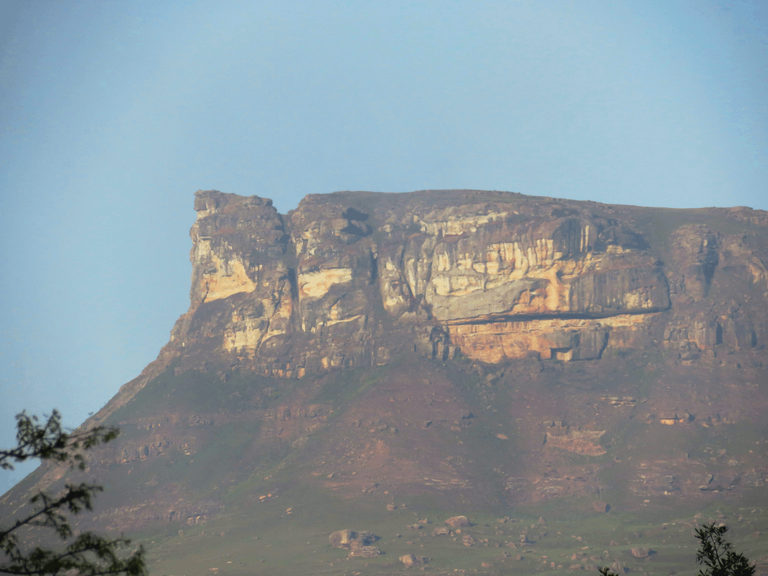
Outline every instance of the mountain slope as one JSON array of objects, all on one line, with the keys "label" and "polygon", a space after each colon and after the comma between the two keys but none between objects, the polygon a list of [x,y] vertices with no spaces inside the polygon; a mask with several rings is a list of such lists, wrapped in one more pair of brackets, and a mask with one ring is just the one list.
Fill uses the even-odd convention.
[{"label": "mountain slope", "polygon": [[[723,517],[766,502],[768,382],[766,371],[768,329],[768,213],[745,208],[678,210],[617,206],[481,191],[427,191],[402,194],[351,192],[307,196],[289,215],[279,215],[268,200],[209,191],[196,193],[197,220],[191,231],[193,268],[190,310],[179,319],[159,357],[87,423],[119,425],[121,439],[95,452],[85,476],[108,486],[95,515],[81,526],[137,532],[157,539],[158,569],[195,571],[196,564],[223,554],[255,554],[242,543],[208,542],[204,534],[235,532],[239,538],[271,538],[269,546],[292,549],[270,558],[271,565],[242,568],[243,573],[274,573],[277,561],[284,573],[340,573],[327,539],[329,531],[345,528],[372,530],[383,537],[384,556],[368,560],[369,570],[393,573],[400,552],[418,554],[414,538],[394,535],[424,516],[466,514],[475,522],[475,543],[465,547],[459,532],[446,539],[421,537],[435,569],[476,568],[492,573],[519,554],[502,555],[479,536],[493,534],[506,551],[524,529],[558,554],[566,561],[574,544],[552,534],[590,525],[598,541],[619,525],[652,523],[716,505]],[[3,498],[4,510],[12,509],[37,487],[59,485],[74,474],[52,467],[40,469]],[[292,533],[294,529],[328,557],[320,569]],[[545,512],[562,530],[536,528],[535,519]],[[759,510],[743,525],[751,529],[767,522]],[[677,551],[670,548],[661,567],[678,566]],[[605,550],[601,562],[624,558]],[[536,570],[523,559],[515,571]]]}]

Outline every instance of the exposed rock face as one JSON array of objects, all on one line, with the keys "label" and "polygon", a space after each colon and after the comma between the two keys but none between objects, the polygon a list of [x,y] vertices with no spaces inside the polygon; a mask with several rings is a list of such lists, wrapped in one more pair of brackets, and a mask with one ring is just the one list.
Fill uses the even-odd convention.
[{"label": "exposed rock face", "polygon": [[[293,212],[280,216],[269,200],[208,191],[196,193],[197,220],[191,230],[193,271],[190,309],[174,326],[169,344],[139,378],[128,384],[93,421],[102,421],[174,361],[177,373],[222,363],[272,377],[293,379],[344,368],[388,365],[406,351],[446,361],[461,356],[493,365],[526,358],[560,361],[594,360],[635,351],[661,349],[688,365],[725,352],[757,350],[768,340],[765,300],[768,296],[768,273],[762,256],[759,231],[768,226],[763,212],[746,210],[668,211],[529,197],[508,193],[469,191],[430,191],[407,194],[343,193],[307,196]],[[724,220],[758,228],[755,233],[724,233],[711,225]],[[665,220],[669,233],[661,237],[651,223]],[[746,300],[729,298],[726,294],[752,294]]]},{"label": "exposed rock face", "polygon": [[672,234],[671,243],[671,252],[678,267],[674,275],[678,279],[680,291],[686,293],[694,298],[702,298],[706,296],[711,285],[712,277],[719,261],[718,252],[718,240],[716,234],[702,226],[688,225],[680,228]]},{"label": "exposed rock face", "polygon": [[748,283],[768,289],[768,270],[740,237],[720,234],[702,225],[682,225],[669,238],[670,267],[658,258],[664,249],[650,245],[629,208],[621,215],[613,206],[532,198],[514,194],[466,191],[402,194],[342,193],[307,197],[287,216],[279,215],[268,200],[209,191],[196,194],[197,221],[191,230],[193,272],[190,310],[173,330],[171,346],[189,367],[205,356],[228,354],[232,361],[272,376],[294,378],[320,370],[388,364],[402,350],[412,348],[430,357],[452,358],[457,354],[492,364],[529,356],[567,361],[600,359],[605,352],[645,348],[662,338],[666,345],[694,355],[724,342],[735,348],[753,347],[768,336],[735,306],[722,310],[704,309],[683,314],[669,313],[673,298],[698,302],[708,295],[718,265]]},{"label": "exposed rock face", "polygon": [[559,448],[578,454],[596,456],[601,455],[606,453],[606,449],[599,444],[599,439],[606,432],[603,430],[573,430],[560,428],[557,432],[547,432],[546,437],[546,445]]}]

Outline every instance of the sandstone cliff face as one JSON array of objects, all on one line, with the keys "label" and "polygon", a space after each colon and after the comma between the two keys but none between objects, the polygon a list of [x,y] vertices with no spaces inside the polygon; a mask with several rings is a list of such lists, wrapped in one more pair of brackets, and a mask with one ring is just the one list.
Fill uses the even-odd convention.
[{"label": "sandstone cliff face", "polygon": [[228,355],[233,363],[251,366],[263,373],[281,377],[302,377],[309,371],[386,364],[401,351],[412,348],[434,357],[462,356],[492,364],[533,355],[546,360],[597,360],[607,351],[665,346],[689,355],[723,345],[736,349],[759,346],[767,337],[764,319],[754,319],[733,302],[704,306],[717,272],[731,276],[758,292],[768,289],[767,267],[739,235],[720,233],[702,224],[682,224],[658,245],[652,245],[634,216],[638,209],[525,197],[517,194],[467,191],[426,192],[396,195],[351,192],[309,196],[287,216],[279,215],[268,200],[209,191],[196,193],[197,221],[193,227],[191,308],[172,333],[172,346],[190,362],[200,361],[201,353]]}]

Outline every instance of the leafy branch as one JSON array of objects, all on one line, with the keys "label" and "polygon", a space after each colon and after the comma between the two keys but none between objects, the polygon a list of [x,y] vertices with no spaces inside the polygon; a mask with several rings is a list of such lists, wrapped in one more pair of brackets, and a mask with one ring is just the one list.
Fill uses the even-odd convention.
[{"label": "leafy branch", "polygon": [[[131,545],[126,538],[108,539],[89,531],[75,535],[67,515],[76,515],[85,510],[92,510],[93,497],[104,489],[94,483],[66,484],[63,492],[53,496],[41,490],[29,501],[33,508],[27,515],[15,520],[10,527],[0,529],[0,568],[0,573],[25,576],[54,575],[73,570],[81,576],[96,576],[124,574],[128,576],[144,576],[146,572],[144,548],[140,546],[126,558],[120,555],[121,548]],[[97,427],[81,432],[67,432],[62,426],[60,413],[54,410],[45,423],[40,425],[37,416],[28,416],[23,412],[17,416],[17,447],[7,450],[0,450],[0,469],[13,469],[13,464],[34,458],[66,464],[84,471],[86,462],[83,452],[117,437],[119,430],[113,427]],[[26,552],[22,550],[18,537],[19,531],[26,528],[41,528],[53,530],[61,540],[70,541],[63,550],[56,551],[38,547]]]},{"label": "leafy branch", "polygon": [[696,536],[701,544],[696,556],[697,563],[705,565],[705,569],[699,570],[699,576],[753,576],[756,569],[743,554],[734,552],[730,543],[723,538],[728,529],[725,525],[718,526],[713,523],[696,530]]},{"label": "leafy branch", "polygon": [[[733,551],[732,546],[724,537],[728,529],[725,525],[716,525],[714,522],[695,530],[696,537],[701,543],[696,555],[696,561],[706,567],[698,572],[698,576],[754,576],[756,568],[744,555]],[[599,571],[602,576],[619,576],[607,567],[599,567]]]},{"label": "leafy branch", "polygon": [[61,423],[61,415],[57,410],[53,410],[52,414],[43,425],[39,425],[37,416],[28,416],[25,411],[17,415],[17,447],[7,450],[0,450],[0,469],[14,470],[12,462],[17,463],[36,458],[77,466],[82,471],[85,467],[85,459],[81,452],[115,439],[119,433],[118,428],[98,426],[84,432],[66,432]]}]

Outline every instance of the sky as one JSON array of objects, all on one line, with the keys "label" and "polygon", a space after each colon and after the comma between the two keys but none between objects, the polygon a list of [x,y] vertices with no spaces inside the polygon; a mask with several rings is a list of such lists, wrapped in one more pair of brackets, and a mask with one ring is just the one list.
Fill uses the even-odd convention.
[{"label": "sky", "polygon": [[[282,214],[294,208],[305,194],[349,190],[399,192],[426,189],[491,189],[600,202],[672,207],[747,206],[768,210],[768,2],[743,0],[403,1],[157,1],[0,0],[0,448],[15,445],[14,415],[23,410],[43,415],[58,407],[67,425],[76,427],[154,359],[167,340],[173,323],[188,307],[193,192],[202,188],[271,198]],[[0,474],[0,492],[6,491],[31,468]]]}]

